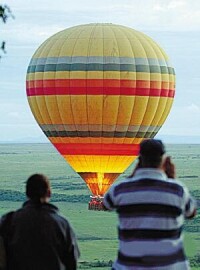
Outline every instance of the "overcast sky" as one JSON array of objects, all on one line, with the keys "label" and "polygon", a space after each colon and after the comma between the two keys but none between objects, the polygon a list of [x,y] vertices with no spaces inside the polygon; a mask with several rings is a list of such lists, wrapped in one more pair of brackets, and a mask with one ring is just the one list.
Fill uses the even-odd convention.
[{"label": "overcast sky", "polygon": [[95,22],[106,22],[119,24],[127,26],[143,32],[155,40],[167,53],[176,71],[176,94],[174,103],[169,116],[159,133],[160,137],[168,135],[183,136],[197,136],[200,144],[200,31],[200,0],[100,0],[58,0],[54,1],[48,0],[5,0],[5,4],[9,5],[15,17],[15,20],[9,19],[6,25],[1,22],[0,35],[0,40],[6,40],[6,46],[7,54],[1,59],[0,65],[0,141],[14,141],[18,140],[22,141],[31,138],[42,142],[46,140],[45,137],[35,121],[31,113],[27,102],[25,86],[26,71],[30,60],[34,52],[43,41],[60,30],[76,25]]}]

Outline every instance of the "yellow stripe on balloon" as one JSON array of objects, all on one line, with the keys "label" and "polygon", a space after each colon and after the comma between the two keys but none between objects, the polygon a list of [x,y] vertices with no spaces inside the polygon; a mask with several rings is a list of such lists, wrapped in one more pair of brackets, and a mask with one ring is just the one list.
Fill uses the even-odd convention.
[{"label": "yellow stripe on balloon", "polygon": [[[65,34],[65,38],[67,42],[63,43],[63,39],[58,37],[62,35],[62,31],[50,39],[43,43],[39,50],[34,54],[34,58],[39,57],[45,57],[72,56],[70,55],[77,56],[81,55],[84,56],[88,56],[88,49],[90,47],[89,55],[102,56],[103,53],[105,57],[106,56],[110,56],[111,52],[115,55],[119,55],[120,42],[123,42],[124,50],[120,52],[120,56],[125,57],[138,57],[155,58],[155,51],[158,58],[168,60],[168,58],[164,51],[158,47],[153,40],[142,33],[119,25],[114,27],[110,26],[104,33],[101,31],[102,27],[101,25],[97,25],[95,31],[93,26],[92,26],[86,30],[82,31],[81,26],[73,32],[69,32]],[[92,43],[96,41],[98,46],[89,47]],[[147,43],[147,40],[155,50],[148,49],[151,47]],[[76,42],[78,37],[80,42]],[[144,46],[147,50],[143,51]],[[116,40],[115,44],[112,42]],[[98,34],[102,33],[102,35]]]},{"label": "yellow stripe on balloon", "polygon": [[[74,137],[76,138],[70,137],[48,137],[49,140],[53,143],[84,143],[82,144],[89,143],[107,143],[109,144],[113,142],[113,138],[94,138],[86,137],[88,138],[80,137]],[[114,138],[114,143],[119,144],[123,144],[121,143],[128,144],[138,144],[144,139],[142,138]]]},{"label": "yellow stripe on balloon", "polygon": [[[52,95],[50,96],[32,96],[28,97],[30,104],[35,107],[34,115],[40,125],[45,124],[54,124],[67,123],[68,125],[81,124],[112,125],[116,126],[116,124],[125,125],[129,122],[129,125],[159,125],[163,123],[173,103],[173,98],[163,97],[142,97],[138,96],[132,97],[108,96],[105,98],[98,96],[88,96],[86,101],[86,96],[78,95],[80,96],[61,96],[63,95],[56,96]],[[156,107],[160,112],[155,116]],[[94,115],[95,107],[99,113]],[[76,111],[75,116],[71,111]],[[104,113],[102,111],[104,101]],[[145,113],[148,107],[148,114]],[[166,106],[167,112],[164,113]],[[48,109],[46,108],[48,103]],[[137,112],[140,111],[140,114]]]},{"label": "yellow stripe on balloon", "polygon": [[121,173],[135,160],[136,156],[92,156],[86,155],[88,156],[82,155],[73,156],[71,155],[66,155],[64,156],[63,156],[67,162],[69,162],[72,167],[78,172],[94,172],[115,173]]}]

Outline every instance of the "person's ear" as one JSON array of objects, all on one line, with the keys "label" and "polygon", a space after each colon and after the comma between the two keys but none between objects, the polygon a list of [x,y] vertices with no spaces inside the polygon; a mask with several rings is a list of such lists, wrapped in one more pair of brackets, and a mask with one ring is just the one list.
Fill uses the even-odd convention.
[{"label": "person's ear", "polygon": [[47,197],[49,197],[50,199],[51,195],[51,190],[50,187],[47,191]]}]

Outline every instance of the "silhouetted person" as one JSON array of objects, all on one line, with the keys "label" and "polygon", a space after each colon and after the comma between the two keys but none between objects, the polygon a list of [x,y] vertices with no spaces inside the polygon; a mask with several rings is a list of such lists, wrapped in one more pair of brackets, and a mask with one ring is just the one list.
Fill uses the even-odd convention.
[{"label": "silhouetted person", "polygon": [[16,211],[8,213],[1,218],[0,223],[0,235],[3,237],[5,245],[7,260],[7,270],[73,270],[77,269],[77,260],[79,256],[79,251],[74,233],[68,221],[63,217],[58,214],[58,208],[55,206],[49,203],[51,192],[50,185],[47,177],[41,174],[35,174],[28,178],[26,185],[26,194],[28,199],[21,208]]},{"label": "silhouetted person", "polygon": [[195,202],[189,193],[187,188],[179,181],[174,179],[175,175],[175,167],[169,157],[164,157],[165,149],[161,141],[152,139],[143,141],[140,145],[140,150],[139,161],[132,175],[120,183],[114,184],[106,194],[104,200],[104,206],[108,209],[117,211],[119,219],[118,233],[119,237],[119,249],[118,256],[111,269],[120,270],[183,270],[190,269],[184,251],[182,235],[182,230],[184,218],[190,218],[194,217],[196,210]]}]

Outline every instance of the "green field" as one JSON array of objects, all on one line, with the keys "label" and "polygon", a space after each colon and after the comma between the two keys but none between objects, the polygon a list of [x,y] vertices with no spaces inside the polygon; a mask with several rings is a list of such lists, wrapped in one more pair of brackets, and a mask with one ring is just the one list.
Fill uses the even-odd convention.
[{"label": "green field", "polygon": [[[67,164],[54,148],[49,144],[0,144],[0,215],[6,212],[20,207],[25,198],[24,192],[25,182],[28,176],[34,173],[44,173],[50,178],[53,193],[52,198],[52,202],[60,208],[61,213],[69,219],[76,232],[78,238],[81,254],[79,269],[102,270],[110,269],[110,264],[115,258],[117,251],[117,231],[116,227],[117,221],[116,213],[92,211],[87,211],[87,204],[91,195],[84,182]],[[167,151],[172,157],[177,167],[177,177],[186,184],[198,201],[198,208],[200,203],[200,145],[167,145]],[[192,269],[200,269],[200,247],[199,243],[200,237],[200,215],[198,214],[196,218],[185,223],[185,240],[186,252],[191,261]],[[130,174],[133,168],[132,164],[120,178]]]}]

